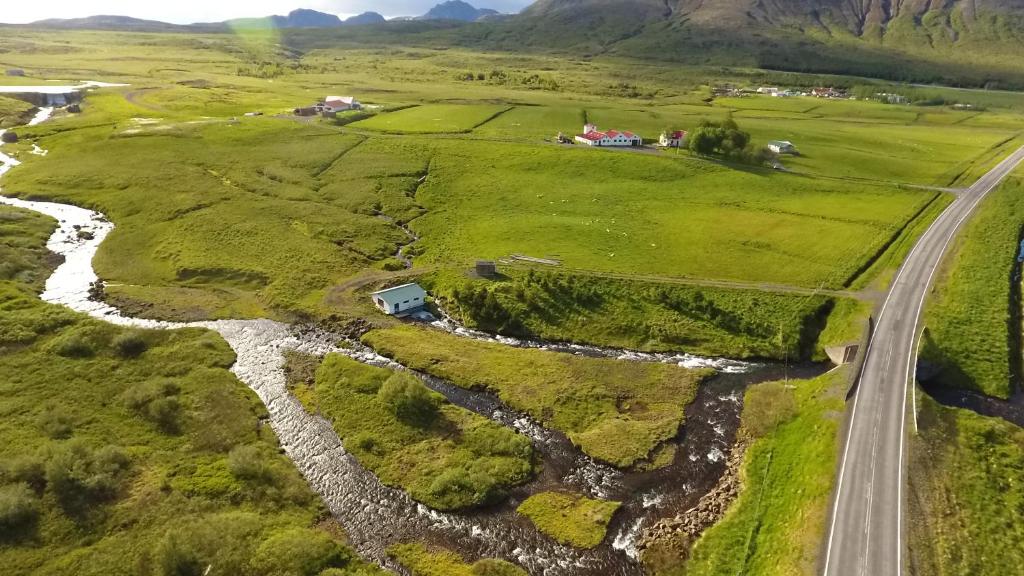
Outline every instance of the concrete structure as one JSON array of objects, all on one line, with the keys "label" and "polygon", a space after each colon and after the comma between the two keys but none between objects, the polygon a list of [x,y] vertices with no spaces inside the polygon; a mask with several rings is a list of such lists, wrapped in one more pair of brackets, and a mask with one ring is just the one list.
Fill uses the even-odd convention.
[{"label": "concrete structure", "polygon": [[774,95],[779,92],[779,88],[776,87],[762,86],[755,91],[759,94]]},{"label": "concrete structure", "polygon": [[425,303],[426,291],[417,284],[411,283],[371,293],[372,302],[383,312],[390,315],[396,315],[411,312],[422,308]]},{"label": "concrete structure", "polygon": [[767,145],[768,149],[777,154],[792,154],[796,153],[796,147],[790,141],[770,141]]},{"label": "concrete structure", "polygon": [[[914,421],[916,406],[911,397],[915,375],[921,312],[933,279],[953,238],[985,197],[1024,160],[1022,147],[964,191],[938,216],[909,253],[892,284],[875,324],[842,434],[844,440],[824,552],[822,576],[900,576],[906,573],[905,536],[908,531],[903,514],[906,502],[906,429]],[[1020,572],[1007,566],[1003,572]]]},{"label": "concrete structure", "polygon": [[853,363],[859,350],[859,345],[854,344],[826,347],[825,351],[831,362],[838,366]]},{"label": "concrete structure", "polygon": [[475,271],[478,276],[486,278],[492,278],[498,275],[496,263],[494,261],[486,260],[477,260],[475,266]]},{"label": "concrete structure", "polygon": [[663,147],[678,148],[684,146],[686,141],[687,131],[677,130],[675,131],[662,133],[659,140],[659,145]]},{"label": "concrete structure", "polygon": [[605,147],[635,147],[642,146],[643,142],[641,137],[631,132],[611,130],[604,132],[599,131],[595,125],[591,124],[585,124],[583,133],[576,136],[575,140],[580,143],[590,146]]}]

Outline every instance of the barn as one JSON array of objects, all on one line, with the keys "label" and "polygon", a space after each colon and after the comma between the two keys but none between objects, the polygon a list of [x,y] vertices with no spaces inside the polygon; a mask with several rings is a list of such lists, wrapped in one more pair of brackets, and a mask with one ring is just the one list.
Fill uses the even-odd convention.
[{"label": "barn", "polygon": [[375,306],[387,315],[398,315],[418,310],[425,305],[426,291],[416,283],[410,283],[375,292],[370,295]]}]

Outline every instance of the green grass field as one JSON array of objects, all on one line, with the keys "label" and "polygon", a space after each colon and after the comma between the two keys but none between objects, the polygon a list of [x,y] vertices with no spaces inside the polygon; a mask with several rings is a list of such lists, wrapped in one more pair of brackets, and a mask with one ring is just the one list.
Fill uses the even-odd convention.
[{"label": "green grass field", "polygon": [[1024,517],[1021,513],[1024,503],[1020,487],[1024,481],[1024,430],[1000,419],[983,417],[970,411],[943,407],[924,395],[919,395],[920,413],[918,418],[920,434],[912,437],[909,479],[910,525],[910,561],[917,572],[946,576],[969,574],[983,576],[1003,574],[1010,567],[1024,564]]},{"label": "green grass field", "polygon": [[711,528],[694,544],[684,568],[678,565],[680,559],[663,560],[662,574],[711,575],[756,574],[765,576],[813,573],[824,531],[835,472],[835,457],[847,374],[841,370],[809,381],[791,382],[792,387],[776,382],[761,384],[748,389],[742,417],[742,433],[752,440],[743,462],[741,492],[720,522]]},{"label": "green grass field", "polygon": [[[509,488],[529,480],[533,473],[533,451],[529,439],[464,409],[449,404],[436,394],[428,391],[415,377],[363,364],[340,355],[329,355],[316,372],[313,384],[295,392],[309,411],[321,414],[333,423],[347,450],[386,484],[403,489],[415,499],[436,509],[449,510],[492,504],[500,500]],[[386,396],[386,388],[400,384],[419,390],[420,396],[402,396],[400,406]],[[413,399],[418,399],[423,405],[412,408]]]},{"label": "green grass field", "polygon": [[266,411],[259,399],[228,371],[235,354],[217,334],[197,329],[158,332],[123,329],[41,302],[35,294],[54,261],[42,247],[54,224],[49,218],[0,206],[0,402],[0,550],[5,572],[15,574],[127,575],[140,573],[193,574],[211,565],[210,574],[276,573],[315,576],[332,567],[339,574],[367,576],[381,572],[362,563],[338,538],[322,504],[281,451],[273,431],[259,424]]},{"label": "green grass field", "polygon": [[1023,220],[1020,215],[1024,209],[1024,181],[1017,175],[1006,182],[982,203],[974,218],[964,227],[962,235],[944,265],[943,274],[936,280],[937,287],[928,304],[924,318],[926,329],[921,354],[923,358],[937,365],[942,370],[938,378],[946,385],[976,390],[992,396],[1008,398],[1012,392],[1011,365],[1020,358],[1020,325],[1011,326],[1011,276],[1015,266]]},{"label": "green grass field", "polygon": [[475,341],[443,333],[410,326],[372,331],[363,337],[364,341],[382,354],[393,358],[407,366],[447,379],[464,388],[483,388],[495,393],[512,408],[526,412],[539,421],[564,433],[587,454],[620,467],[627,467],[645,458],[660,444],[676,435],[683,421],[685,407],[693,398],[700,381],[709,375],[709,370],[691,370],[665,364],[621,362],[609,359],[596,359]]},{"label": "green grass field", "polygon": [[406,134],[429,133],[462,133],[467,132],[508,110],[508,106],[492,105],[463,105],[427,104],[389,113],[378,114],[368,119],[353,123],[351,127],[385,132]]},{"label": "green grass field", "polygon": [[546,492],[533,495],[522,503],[517,509],[518,513],[528,518],[543,532],[561,543],[579,548],[592,548],[598,546],[605,538],[608,524],[621,503],[591,499],[577,495],[553,492]]}]

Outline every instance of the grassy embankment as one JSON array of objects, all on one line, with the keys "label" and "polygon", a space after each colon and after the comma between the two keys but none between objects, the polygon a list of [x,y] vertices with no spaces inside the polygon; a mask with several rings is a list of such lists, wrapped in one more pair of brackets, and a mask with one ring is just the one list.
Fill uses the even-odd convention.
[{"label": "grassy embankment", "polygon": [[5,96],[0,96],[0,128],[10,128],[24,123],[26,113],[34,107],[26,102]]},{"label": "grassy embankment", "polygon": [[992,396],[1007,398],[1012,392],[1011,370],[1020,357],[1020,325],[1011,325],[1011,306],[1020,305],[1011,298],[1019,279],[1010,278],[1016,264],[1024,210],[1024,184],[1019,175],[1014,175],[982,203],[977,213],[965,227],[936,282],[936,289],[928,305],[925,316],[926,331],[920,355],[942,368],[938,378],[945,385],[976,390]]},{"label": "grassy embankment", "polygon": [[413,375],[365,365],[341,355],[328,355],[318,369],[310,357],[290,355],[290,386],[307,408],[331,420],[347,450],[386,484],[403,489],[415,499],[436,509],[453,510],[493,503],[501,499],[508,488],[527,481],[533,474],[533,450],[528,438],[466,410],[447,403],[442,396],[430,391]]},{"label": "grassy embankment", "polygon": [[540,531],[550,536],[561,543],[579,548],[592,548],[598,546],[605,538],[608,524],[622,503],[592,499],[577,495],[553,492],[546,492],[531,496],[516,509],[518,513],[530,519]]},{"label": "grassy embankment", "polygon": [[698,383],[711,373],[707,370],[690,370],[671,365],[651,363],[628,363],[607,359],[597,359],[537,350],[511,348],[504,345],[480,342],[411,326],[373,331],[364,336],[364,341],[381,353],[394,358],[407,366],[447,379],[464,388],[483,388],[495,393],[512,408],[524,411],[546,425],[563,432],[588,455],[620,467],[628,467],[649,456],[660,444],[676,435],[683,421],[685,407],[694,397]]},{"label": "grassy embankment", "polygon": [[1000,419],[984,417],[969,411],[941,406],[926,396],[919,398],[919,435],[912,435],[908,476],[910,484],[910,561],[916,573],[943,576],[963,575],[994,576],[1014,571],[1011,567],[1024,565],[1024,491],[1024,430]]},{"label": "grassy embankment", "polygon": [[856,326],[851,327],[851,315],[865,307],[864,303],[844,298],[648,282],[505,267],[503,277],[495,280],[472,279],[462,274],[438,273],[425,277],[424,283],[447,311],[468,326],[505,335],[533,337],[649,351],[685,350],[691,353],[739,358],[821,358],[825,346],[856,340]]},{"label": "grassy embankment", "polygon": [[741,469],[742,486],[740,494],[720,522],[708,530],[690,549],[689,558],[680,558],[654,550],[647,558],[659,574],[716,575],[755,574],[765,576],[813,573],[827,518],[827,508],[835,476],[835,457],[844,404],[844,391],[849,377],[844,369],[807,381],[776,382],[757,385],[747,390],[742,416],[741,433],[751,440]]},{"label": "grassy embankment", "polygon": [[404,544],[390,547],[387,553],[411,572],[412,576],[527,576],[523,569],[506,561],[493,559],[484,559],[471,564],[452,552],[444,550],[430,549],[420,544]]},{"label": "grassy embankment", "polygon": [[380,572],[361,563],[339,539],[320,502],[280,450],[274,433],[260,422],[266,411],[257,398],[227,370],[235,358],[227,344],[213,333],[201,330],[143,331],[119,328],[40,301],[37,296],[53,260],[43,246],[54,225],[49,218],[0,206],[0,415],[0,541],[0,561],[11,574],[270,574],[376,574]]}]

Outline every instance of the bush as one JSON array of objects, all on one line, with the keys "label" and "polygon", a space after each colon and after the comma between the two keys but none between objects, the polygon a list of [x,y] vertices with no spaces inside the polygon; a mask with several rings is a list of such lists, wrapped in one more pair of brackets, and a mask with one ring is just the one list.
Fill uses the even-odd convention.
[{"label": "bush", "polygon": [[66,504],[74,502],[87,503],[91,501],[109,498],[115,494],[130,464],[128,456],[118,447],[108,445],[94,452],[83,441],[72,441],[52,453],[46,465],[46,480],[48,485],[62,502]]},{"label": "bush", "polygon": [[204,572],[203,564],[199,559],[197,552],[180,536],[175,532],[168,532],[160,542],[155,553],[158,576],[202,576]]},{"label": "bush", "polygon": [[776,427],[792,419],[797,413],[797,403],[793,390],[778,382],[769,382],[750,387],[746,393],[741,421],[743,429],[753,438],[761,438],[774,431]]},{"label": "bush", "polygon": [[52,346],[53,351],[60,356],[68,358],[88,358],[95,355],[95,350],[91,341],[83,335],[72,333],[56,339]]},{"label": "bush", "polygon": [[127,407],[157,425],[160,430],[166,433],[178,433],[181,428],[181,416],[183,412],[182,404],[176,396],[180,391],[178,385],[170,380],[163,379],[159,380],[142,382],[131,387],[124,394],[125,403]]},{"label": "bush", "polygon": [[136,358],[145,352],[148,348],[148,344],[139,331],[131,331],[125,332],[115,337],[112,343],[115,349],[120,356],[127,358]]},{"label": "bush", "polygon": [[237,479],[261,483],[268,483],[273,479],[272,471],[259,448],[253,445],[236,446],[228,455],[228,468]]},{"label": "bush", "polygon": [[257,549],[252,559],[252,565],[257,573],[267,576],[316,576],[326,569],[344,567],[352,561],[353,557],[343,546],[321,531],[299,528],[291,528],[273,534]]},{"label": "bush", "polygon": [[72,422],[69,416],[53,404],[48,404],[40,414],[38,420],[38,425],[41,432],[48,437],[52,439],[66,439],[70,437],[72,432]]},{"label": "bush", "polygon": [[35,523],[39,515],[39,505],[37,499],[28,485],[24,483],[18,483],[0,487],[0,536],[10,536],[24,534],[30,526]]},{"label": "bush", "polygon": [[38,492],[42,491],[46,486],[45,464],[44,460],[37,456],[19,456],[7,460],[0,469],[0,481],[15,483],[25,483]]},{"label": "bush", "polygon": [[383,384],[377,392],[378,399],[394,413],[397,417],[405,422],[421,426],[427,426],[434,421],[438,413],[438,402],[429,390],[415,376],[402,372],[394,372]]}]

